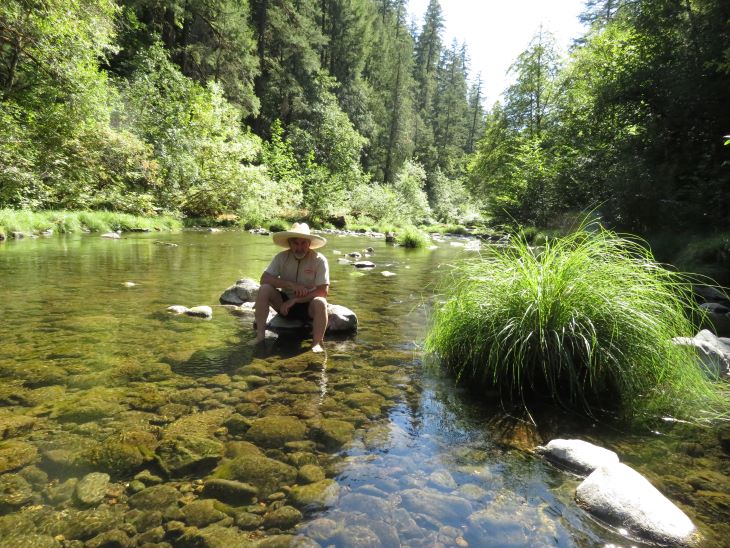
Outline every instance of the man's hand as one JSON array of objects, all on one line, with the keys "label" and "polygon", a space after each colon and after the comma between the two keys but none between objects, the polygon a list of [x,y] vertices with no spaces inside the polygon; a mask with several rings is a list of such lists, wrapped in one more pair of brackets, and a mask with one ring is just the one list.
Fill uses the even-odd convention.
[{"label": "man's hand", "polygon": [[295,303],[294,299],[289,299],[291,300],[284,301],[280,307],[279,312],[280,315],[286,316],[291,307],[295,304]]},{"label": "man's hand", "polygon": [[309,292],[308,288],[300,284],[293,283],[291,289],[293,290],[296,297],[302,297],[306,296]]}]

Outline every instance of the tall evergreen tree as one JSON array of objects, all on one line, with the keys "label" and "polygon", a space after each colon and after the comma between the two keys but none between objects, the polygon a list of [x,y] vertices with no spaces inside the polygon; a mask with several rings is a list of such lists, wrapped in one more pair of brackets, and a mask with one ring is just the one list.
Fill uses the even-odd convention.
[{"label": "tall evergreen tree", "polygon": [[430,0],[424,18],[424,22],[416,41],[415,54],[414,77],[416,88],[415,98],[417,115],[415,119],[414,136],[414,151],[419,160],[430,170],[436,165],[436,152],[434,142],[434,101],[438,84],[438,69],[442,51],[442,41],[441,36],[444,24],[441,8],[439,0]]}]

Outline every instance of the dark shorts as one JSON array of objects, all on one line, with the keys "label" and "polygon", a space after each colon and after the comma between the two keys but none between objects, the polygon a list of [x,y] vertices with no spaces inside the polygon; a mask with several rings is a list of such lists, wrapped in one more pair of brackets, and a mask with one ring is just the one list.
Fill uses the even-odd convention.
[{"label": "dark shorts", "polygon": [[[306,303],[297,303],[292,306],[285,317],[285,318],[289,319],[305,321],[310,321],[311,319],[308,312],[309,304],[308,302]],[[283,291],[279,290],[280,293],[284,302],[290,299]]]}]

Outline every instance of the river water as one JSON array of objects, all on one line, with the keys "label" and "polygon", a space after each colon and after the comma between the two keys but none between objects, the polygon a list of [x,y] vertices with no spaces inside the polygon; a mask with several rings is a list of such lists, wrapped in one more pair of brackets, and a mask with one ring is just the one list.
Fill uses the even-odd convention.
[{"label": "river water", "polygon": [[[556,414],[538,417],[539,430],[508,416],[440,376],[421,351],[430,307],[441,280],[455,262],[471,253],[465,240],[447,239],[428,250],[409,250],[386,244],[381,237],[331,235],[323,253],[329,258],[332,282],[329,301],[353,309],[361,326],[355,336],[327,339],[325,355],[308,353],[308,341],[287,336],[253,349],[250,316],[239,316],[217,303],[221,292],[241,277],[257,279],[276,250],[269,237],[239,232],[186,231],[172,234],[125,234],[121,240],[106,240],[95,234],[0,242],[0,301],[2,308],[0,360],[0,537],[13,546],[98,546],[113,538],[119,545],[198,546],[590,546],[639,544],[592,520],[572,500],[579,480],[530,453],[535,445],[555,437],[579,437],[614,450],[688,514],[703,533],[706,546],[730,545],[729,430],[669,423],[653,432],[629,432]],[[360,251],[373,246],[375,269],[363,271],[338,261],[340,252]],[[213,306],[211,320],[170,315],[164,309],[173,304]]]}]

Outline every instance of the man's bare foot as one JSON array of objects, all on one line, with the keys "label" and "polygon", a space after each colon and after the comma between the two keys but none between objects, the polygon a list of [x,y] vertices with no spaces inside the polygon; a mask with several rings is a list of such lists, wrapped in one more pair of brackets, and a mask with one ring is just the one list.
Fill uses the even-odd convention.
[{"label": "man's bare foot", "polygon": [[320,343],[313,345],[311,350],[316,353],[320,353],[324,351],[324,349]]}]

